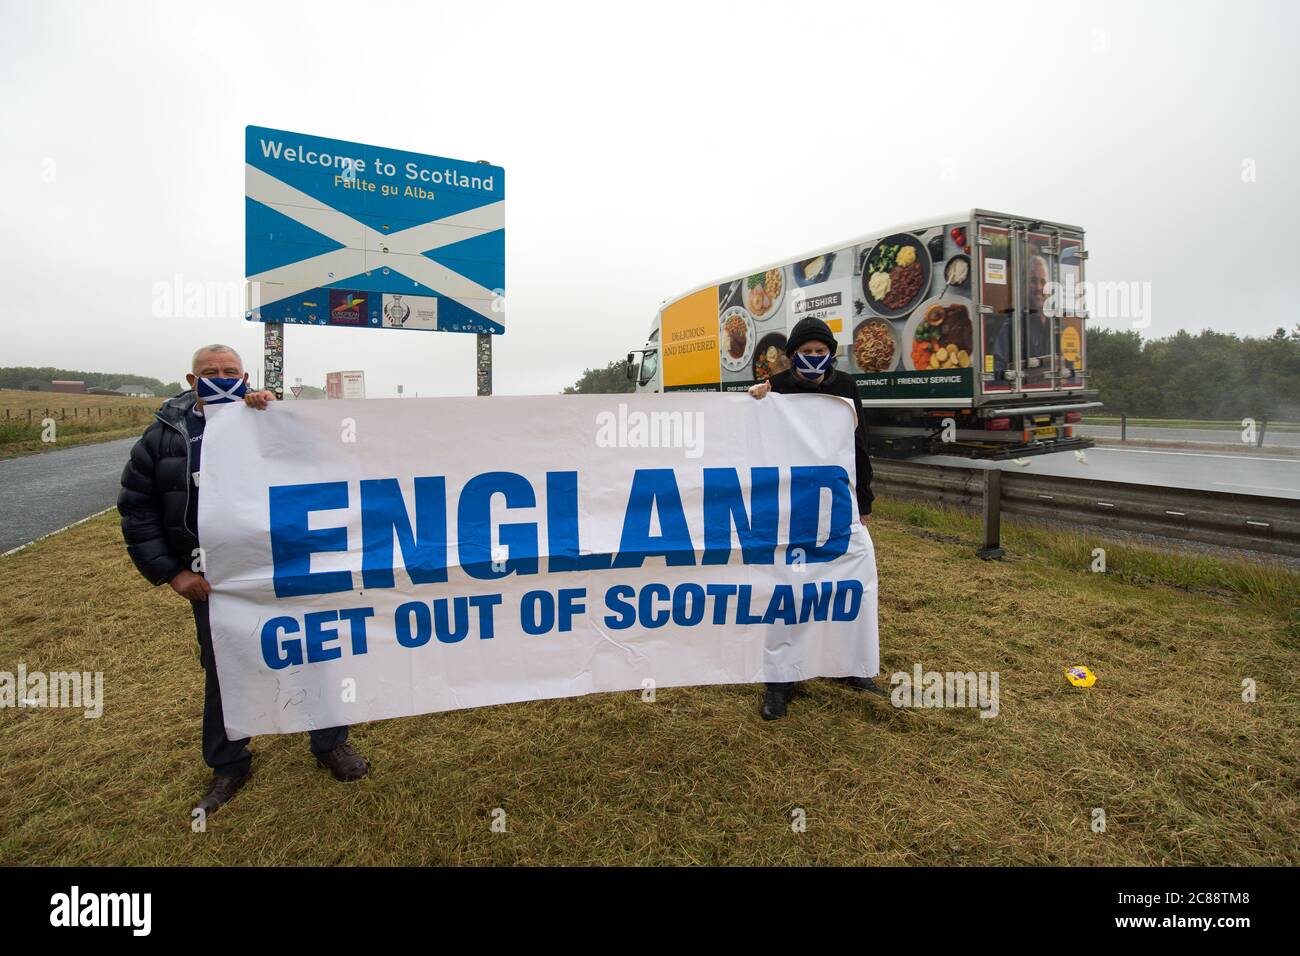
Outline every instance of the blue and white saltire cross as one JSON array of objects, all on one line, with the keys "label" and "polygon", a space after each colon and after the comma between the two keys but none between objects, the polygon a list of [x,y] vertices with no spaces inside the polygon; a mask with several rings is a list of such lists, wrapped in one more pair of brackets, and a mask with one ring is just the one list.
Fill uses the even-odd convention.
[{"label": "blue and white saltire cross", "polygon": [[[246,275],[249,280],[249,319],[261,321],[499,333],[504,332],[504,170],[498,167],[249,126],[246,145]],[[426,322],[406,321],[413,308]]]},{"label": "blue and white saltire cross", "polygon": [[223,378],[199,377],[196,389],[198,397],[208,404],[217,404],[242,401],[247,391],[246,383],[243,378]]}]

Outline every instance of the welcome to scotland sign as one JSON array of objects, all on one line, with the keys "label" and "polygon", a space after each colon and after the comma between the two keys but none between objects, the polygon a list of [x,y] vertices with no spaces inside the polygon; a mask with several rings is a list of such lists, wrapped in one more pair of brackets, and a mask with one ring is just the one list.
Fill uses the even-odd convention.
[{"label": "welcome to scotland sign", "polygon": [[250,126],[246,128],[246,276],[249,281],[249,321],[503,334],[504,330],[504,171],[501,167]]}]

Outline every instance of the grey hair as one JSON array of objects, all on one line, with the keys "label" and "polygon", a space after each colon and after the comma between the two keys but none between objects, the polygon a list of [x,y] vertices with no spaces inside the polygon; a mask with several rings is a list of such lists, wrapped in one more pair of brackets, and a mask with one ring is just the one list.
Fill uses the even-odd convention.
[{"label": "grey hair", "polygon": [[231,353],[236,355],[239,359],[242,367],[242,358],[236,350],[226,345],[218,343],[214,343],[199,348],[193,355],[191,369],[192,372],[196,370],[198,366],[198,359],[203,355],[207,353]]}]

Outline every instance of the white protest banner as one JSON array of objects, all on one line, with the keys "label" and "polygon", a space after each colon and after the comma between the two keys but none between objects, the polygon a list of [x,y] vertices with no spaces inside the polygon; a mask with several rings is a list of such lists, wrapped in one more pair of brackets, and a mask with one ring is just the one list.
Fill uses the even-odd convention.
[{"label": "white protest banner", "polygon": [[650,687],[799,680],[819,676],[874,676],[878,672],[877,587],[873,545],[858,515],[853,486],[855,411],[847,400],[827,396],[680,394],[516,397],[274,403],[264,412],[233,404],[210,409],[201,460],[199,524],[210,594],[210,618],[226,723],[230,737],[303,730],[468,707]]}]

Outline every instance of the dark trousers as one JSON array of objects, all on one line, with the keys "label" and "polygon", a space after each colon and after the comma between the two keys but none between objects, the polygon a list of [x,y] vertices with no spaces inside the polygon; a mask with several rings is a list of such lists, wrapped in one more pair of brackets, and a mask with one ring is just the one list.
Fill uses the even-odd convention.
[{"label": "dark trousers", "polygon": [[[202,731],[203,758],[216,775],[242,776],[247,773],[251,764],[251,753],[248,749],[249,738],[230,740],[225,729],[220,691],[209,622],[208,602],[191,602],[200,650],[200,660],[205,672],[205,692]],[[342,726],[310,731],[310,748],[314,754],[324,754],[348,740],[349,727]]]}]

